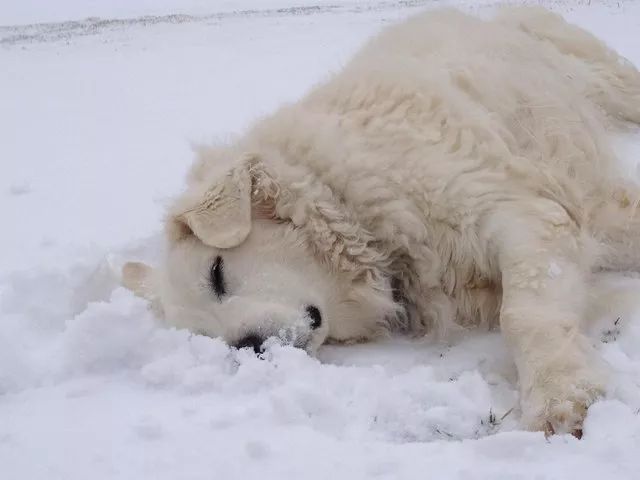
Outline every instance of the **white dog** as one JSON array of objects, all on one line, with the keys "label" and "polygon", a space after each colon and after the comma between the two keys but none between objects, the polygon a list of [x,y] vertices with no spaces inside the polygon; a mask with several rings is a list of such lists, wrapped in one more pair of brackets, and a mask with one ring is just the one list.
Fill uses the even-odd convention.
[{"label": "white dog", "polygon": [[372,339],[394,326],[415,332],[446,332],[449,326],[499,325],[512,351],[519,374],[523,420],[526,428],[578,433],[587,407],[602,393],[605,386],[580,327],[586,309],[587,287],[593,270],[640,267],[640,249],[635,248],[640,228],[634,213],[638,192],[616,174],[616,160],[607,140],[607,130],[640,120],[640,75],[635,68],[587,32],[540,8],[505,9],[495,19],[486,21],[451,10],[428,12],[388,29],[369,42],[339,74],[313,90],[307,97],[260,121],[234,145],[202,149],[188,179],[188,188],[167,215],[168,251],[164,265],[154,270],[137,262],[124,266],[124,284],[151,302],[169,323],[260,351],[270,336],[312,352],[327,339],[348,342]]}]

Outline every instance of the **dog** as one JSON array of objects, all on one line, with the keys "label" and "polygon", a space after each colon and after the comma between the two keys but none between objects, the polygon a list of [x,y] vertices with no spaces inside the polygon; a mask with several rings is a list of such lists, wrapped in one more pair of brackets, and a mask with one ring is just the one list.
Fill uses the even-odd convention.
[{"label": "dog", "polygon": [[518,369],[523,427],[533,430],[579,434],[588,406],[605,392],[605,375],[580,327],[586,314],[590,280],[595,271],[640,269],[640,223],[635,211],[640,191],[619,173],[608,133],[640,121],[640,75],[635,67],[589,33],[540,8],[503,8],[488,21],[450,9],[426,12],[386,29],[368,42],[343,69],[300,100],[259,121],[233,144],[199,148],[184,192],[169,209],[166,222],[167,252],[160,267],[131,262],[123,266],[123,284],[146,299],[167,323],[261,352],[269,338],[313,352],[326,341],[357,342],[374,339],[393,329],[444,336],[457,328],[499,326]]}]

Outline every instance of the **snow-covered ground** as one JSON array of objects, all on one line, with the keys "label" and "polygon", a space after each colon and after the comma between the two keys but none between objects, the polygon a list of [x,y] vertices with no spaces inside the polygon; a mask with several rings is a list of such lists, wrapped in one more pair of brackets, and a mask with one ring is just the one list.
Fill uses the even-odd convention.
[{"label": "snow-covered ground", "polygon": [[[158,327],[142,301],[118,287],[116,269],[125,259],[144,258],[152,262],[160,252],[160,221],[166,201],[179,190],[191,157],[190,144],[234,136],[258,116],[297,96],[340,66],[368,36],[386,24],[437,4],[456,4],[485,15],[495,2],[265,0],[211,1],[4,0],[0,10],[0,114],[0,479],[57,479],[355,479],[482,478],[499,479],[640,479],[640,300],[633,302],[640,280],[611,277],[602,288],[612,302],[590,334],[612,371],[608,397],[591,408],[582,441],[566,436],[551,437],[519,431],[514,368],[498,333],[473,332],[449,345],[397,338],[373,345],[323,348],[319,361],[291,348],[273,347],[266,362],[230,349],[217,340]],[[640,4],[633,1],[551,1],[544,2],[602,37],[636,64],[640,64]],[[632,174],[640,151],[640,135],[617,139]],[[614,286],[627,293],[617,298]]]}]

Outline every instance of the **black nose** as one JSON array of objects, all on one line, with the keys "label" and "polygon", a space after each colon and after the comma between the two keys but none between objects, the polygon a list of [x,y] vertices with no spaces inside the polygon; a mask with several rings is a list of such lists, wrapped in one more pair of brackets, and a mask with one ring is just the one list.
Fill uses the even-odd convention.
[{"label": "black nose", "polygon": [[263,344],[264,340],[255,334],[249,334],[242,338],[237,342],[233,346],[238,349],[247,348],[252,348],[255,353],[259,354],[264,352]]},{"label": "black nose", "polygon": [[320,327],[322,323],[322,316],[320,310],[316,306],[310,305],[306,307],[306,312],[307,316],[312,320],[310,325],[311,329],[316,329]]}]

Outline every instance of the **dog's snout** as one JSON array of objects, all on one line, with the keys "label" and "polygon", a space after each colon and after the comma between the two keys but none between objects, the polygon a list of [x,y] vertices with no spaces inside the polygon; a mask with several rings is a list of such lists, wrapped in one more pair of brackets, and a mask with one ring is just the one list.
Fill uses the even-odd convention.
[{"label": "dog's snout", "polygon": [[[289,345],[298,348],[306,348],[309,341],[309,331],[304,328],[300,329],[295,325],[290,326],[282,325],[276,330],[272,329],[270,335],[263,335],[253,332],[247,333],[238,340],[232,343],[233,347],[239,349],[250,348],[257,354],[261,354],[265,352],[269,339],[275,339],[276,342],[282,345]],[[321,327],[322,323],[322,315],[318,307],[314,305],[305,305],[304,310],[305,316],[308,322],[308,328],[315,330]]]},{"label": "dog's snout", "polygon": [[249,334],[244,337],[235,343],[233,346],[238,349],[247,348],[251,348],[257,354],[264,353],[264,346],[263,348],[264,340],[256,334]]},{"label": "dog's snout", "polygon": [[322,323],[322,316],[320,311],[317,306],[312,305],[308,305],[306,308],[306,313],[308,317],[309,317],[311,321],[310,325],[311,329],[316,329],[320,327]]}]

